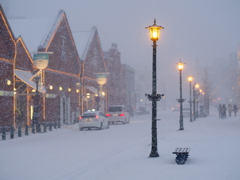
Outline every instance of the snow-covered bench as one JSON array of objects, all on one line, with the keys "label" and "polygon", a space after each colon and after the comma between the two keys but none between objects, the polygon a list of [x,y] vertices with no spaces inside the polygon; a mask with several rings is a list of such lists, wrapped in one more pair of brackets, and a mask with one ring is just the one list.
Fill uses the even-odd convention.
[{"label": "snow-covered bench", "polygon": [[189,153],[191,149],[192,148],[176,148],[172,153],[177,155],[176,159],[175,160],[177,164],[184,164],[186,162],[189,155]]}]

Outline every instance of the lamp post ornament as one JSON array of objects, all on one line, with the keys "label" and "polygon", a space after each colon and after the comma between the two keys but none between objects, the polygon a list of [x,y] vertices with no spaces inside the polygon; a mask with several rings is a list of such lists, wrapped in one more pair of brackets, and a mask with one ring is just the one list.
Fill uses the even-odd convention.
[{"label": "lamp post ornament", "polygon": [[147,97],[149,101],[152,101],[152,148],[149,157],[159,157],[159,155],[157,147],[157,105],[156,101],[160,101],[160,99],[165,95],[161,94],[157,94],[156,90],[157,88],[157,83],[156,78],[157,80],[156,61],[156,46],[157,48],[156,41],[158,40],[160,33],[160,29],[164,29],[163,27],[159,26],[156,25],[156,19],[154,19],[154,24],[151,26],[145,28],[148,29],[149,29],[150,35],[150,37],[153,42],[153,57],[152,76],[152,94],[146,94]]}]

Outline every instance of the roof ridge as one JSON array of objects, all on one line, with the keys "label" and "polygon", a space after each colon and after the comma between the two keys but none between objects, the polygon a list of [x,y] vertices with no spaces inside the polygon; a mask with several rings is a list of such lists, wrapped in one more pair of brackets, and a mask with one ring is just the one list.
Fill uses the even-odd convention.
[{"label": "roof ridge", "polygon": [[87,53],[91,44],[93,38],[95,34],[96,31],[97,33],[97,28],[94,26],[93,26],[90,31],[90,36],[89,34],[88,40],[82,55],[81,57],[84,61],[85,60]]},{"label": "roof ridge", "polygon": [[58,14],[54,21],[54,22],[50,29],[43,38],[39,46],[40,47],[47,48],[48,45],[58,25],[63,15],[64,13],[65,15],[65,11],[61,9],[58,12]]}]

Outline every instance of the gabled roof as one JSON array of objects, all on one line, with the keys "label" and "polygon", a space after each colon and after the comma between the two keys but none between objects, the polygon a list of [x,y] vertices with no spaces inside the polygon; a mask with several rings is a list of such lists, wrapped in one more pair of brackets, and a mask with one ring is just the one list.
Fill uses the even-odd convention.
[{"label": "gabled roof", "polygon": [[81,31],[72,33],[73,35],[73,36],[77,49],[79,55],[82,60],[85,60],[87,53],[88,52],[92,41],[94,36],[97,31],[97,28],[94,26],[93,26],[90,31]]},{"label": "gabled roof", "polygon": [[[8,19],[7,19],[2,7],[0,3],[0,11],[1,27],[1,33],[3,40],[4,40],[9,51],[9,52],[8,56],[6,53],[5,55],[1,54],[1,56],[5,56],[4,58],[8,59],[9,57],[13,59],[17,58],[16,57],[16,48],[15,37],[10,25]],[[5,30],[8,31],[8,35],[7,36],[4,32]],[[8,40],[11,39],[11,42]],[[1,23],[3,22],[4,24]],[[5,27],[4,25],[5,23]]]},{"label": "gabled roof", "polygon": [[50,30],[48,30],[46,35],[43,38],[39,46],[44,48],[45,49],[46,49],[54,34],[56,30],[59,25],[60,22],[63,17],[63,16],[65,13],[65,11],[63,10],[59,10],[57,17],[56,17],[54,22],[51,27]]}]

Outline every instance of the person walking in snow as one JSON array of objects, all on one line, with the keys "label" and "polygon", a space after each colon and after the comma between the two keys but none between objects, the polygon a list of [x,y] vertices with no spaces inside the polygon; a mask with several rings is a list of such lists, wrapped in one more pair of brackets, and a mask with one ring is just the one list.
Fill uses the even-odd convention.
[{"label": "person walking in snow", "polygon": [[235,104],[234,103],[233,109],[235,116],[236,116],[238,109],[237,105]]},{"label": "person walking in snow", "polygon": [[228,107],[229,117],[231,117],[232,108],[232,104],[229,104]]},{"label": "person walking in snow", "polygon": [[222,105],[220,103],[218,109],[219,113],[219,117],[221,120],[222,116]]},{"label": "person walking in snow", "polygon": [[223,104],[222,109],[222,116],[225,120],[226,116],[226,108],[225,104]]}]

